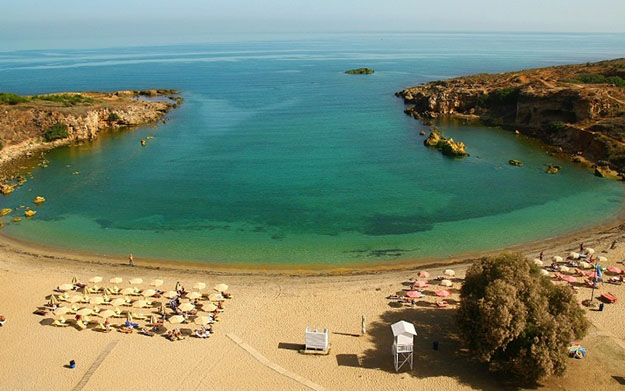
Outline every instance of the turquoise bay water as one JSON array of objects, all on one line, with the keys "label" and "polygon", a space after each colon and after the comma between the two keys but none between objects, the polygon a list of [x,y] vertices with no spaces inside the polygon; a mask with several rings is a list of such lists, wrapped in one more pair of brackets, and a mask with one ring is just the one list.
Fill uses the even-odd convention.
[{"label": "turquoise bay water", "polygon": [[[392,93],[421,82],[471,73],[503,71],[619,57],[625,48],[624,35],[486,34],[405,34],[314,36],[309,39],[161,47],[82,50],[0,52],[0,90],[26,94],[58,91],[179,88],[186,102],[170,115],[167,124],[106,135],[92,143],[49,152],[50,167],[33,171],[34,179],[10,196],[0,198],[0,208],[31,204],[37,194],[48,199],[34,218],[14,225],[7,215],[3,233],[39,243],[100,253],[181,260],[252,264],[339,265],[360,262],[392,262],[396,259],[451,256],[470,251],[492,249],[552,236],[601,222],[620,211],[625,194],[622,184],[597,178],[581,168],[547,155],[540,145],[502,130],[451,123],[440,124],[445,134],[465,142],[471,157],[453,161],[423,146],[422,124],[402,114],[403,104]],[[377,70],[370,76],[348,76],[342,71],[363,65]],[[561,173],[554,176],[541,172],[547,162],[562,165]],[[521,169],[506,164],[513,157],[526,163]],[[138,142],[146,136],[154,136],[143,149]]]}]

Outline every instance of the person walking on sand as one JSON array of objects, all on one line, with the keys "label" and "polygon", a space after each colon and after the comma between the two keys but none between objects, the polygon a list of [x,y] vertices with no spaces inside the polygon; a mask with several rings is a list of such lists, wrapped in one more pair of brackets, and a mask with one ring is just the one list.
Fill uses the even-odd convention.
[{"label": "person walking on sand", "polygon": [[543,251],[541,251],[539,255],[539,258],[542,262],[543,258],[543,254],[544,256]]},{"label": "person walking on sand", "polygon": [[134,261],[133,254],[130,254],[129,257],[129,266],[134,267],[135,265],[134,266]]}]

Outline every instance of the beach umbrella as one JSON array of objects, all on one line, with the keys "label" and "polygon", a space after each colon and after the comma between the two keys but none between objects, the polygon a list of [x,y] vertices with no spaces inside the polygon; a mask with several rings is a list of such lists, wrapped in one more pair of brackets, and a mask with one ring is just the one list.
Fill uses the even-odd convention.
[{"label": "beach umbrella", "polygon": [[67,307],[59,307],[54,311],[54,315],[58,315],[57,316],[65,314],[71,309]]},{"label": "beach umbrella", "polygon": [[156,316],[155,315],[151,315],[150,318],[150,324],[153,325],[157,324],[158,322],[158,320]]},{"label": "beach umbrella", "polygon": [[123,295],[131,295],[135,293],[136,292],[134,288],[130,287],[129,287],[122,289],[120,293]]},{"label": "beach umbrella", "polygon": [[133,303],[133,307],[139,308],[143,308],[148,306],[148,302],[144,300],[139,300]]},{"label": "beach umbrella", "polygon": [[222,295],[218,293],[212,293],[214,294],[210,294],[208,297],[210,301],[223,301],[224,299]]},{"label": "beach umbrella", "polygon": [[219,308],[215,305],[211,303],[207,303],[202,306],[202,307],[204,311],[208,312],[212,312],[218,309]]},{"label": "beach umbrella", "polygon": [[160,305],[160,312],[161,314],[165,314],[166,310],[165,303],[161,302]]},{"label": "beach umbrella", "polygon": [[447,290],[437,290],[434,292],[437,296],[442,297],[447,297],[451,295],[451,293]]},{"label": "beach umbrella", "polygon": [[90,277],[89,282],[95,283],[98,283],[102,281],[103,280],[102,277],[99,276],[95,276],[91,278]]},{"label": "beach umbrella", "polygon": [[74,285],[72,284],[66,283],[68,284],[63,284],[59,285],[58,289],[64,291],[72,290]]},{"label": "beach umbrella", "polygon": [[169,318],[168,321],[173,324],[178,324],[183,323],[185,319],[183,316],[179,315],[174,315]]},{"label": "beach umbrella", "polygon": [[572,276],[564,275],[560,275],[558,278],[569,283],[576,283],[578,279]]},{"label": "beach umbrella", "polygon": [[76,276],[73,276],[72,280],[72,284],[78,284],[78,280]]},{"label": "beach umbrella", "polygon": [[199,316],[194,319],[194,323],[198,325],[205,325],[209,323],[210,323],[211,319],[209,316]]},{"label": "beach umbrella", "polygon": [[591,255],[595,253],[595,250],[591,248],[586,248],[586,251],[588,255]]},{"label": "beach umbrella", "polygon": [[624,271],[623,270],[615,266],[612,266],[607,268],[607,271],[614,274],[620,274]]},{"label": "beach umbrella", "polygon": [[423,278],[428,278],[430,277],[430,273],[426,271],[419,271],[418,273],[418,277]]},{"label": "beach umbrella", "polygon": [[445,279],[440,282],[441,287],[442,286],[449,287],[453,286],[453,285],[452,281],[448,280],[449,279]]},{"label": "beach umbrella", "polygon": [[140,278],[134,278],[128,281],[130,282],[128,283],[136,285],[138,284],[142,284],[143,282],[144,281]]},{"label": "beach umbrella", "polygon": [[197,282],[191,286],[195,289],[201,290],[205,288],[206,286],[206,284],[202,282]]},{"label": "beach umbrella", "polygon": [[576,252],[570,252],[569,254],[569,258],[574,259],[578,259],[580,258],[580,254]]},{"label": "beach umbrella", "polygon": [[426,281],[422,281],[422,280],[420,281],[415,281],[413,284],[413,288],[423,288],[428,286],[430,284]]},{"label": "beach umbrella", "polygon": [[147,289],[142,292],[142,296],[146,297],[150,297],[155,295],[156,293],[156,291],[152,289]]},{"label": "beach umbrella", "polygon": [[69,301],[72,303],[74,303],[82,301],[84,298],[84,296],[78,295],[74,295],[70,297]]},{"label": "beach umbrella", "polygon": [[599,256],[601,257],[598,257],[598,261],[602,263],[607,263],[608,261],[609,260],[605,257],[603,256]]},{"label": "beach umbrella", "polygon": [[566,273],[570,272],[570,268],[566,266],[561,266],[560,269],[560,271]]},{"label": "beach umbrella", "polygon": [[93,312],[91,308],[83,308],[76,312],[77,315],[86,316],[92,314],[92,312]]},{"label": "beach umbrella", "polygon": [[549,271],[545,270],[546,269],[541,269],[541,274],[544,276],[548,276],[550,275]]},{"label": "beach umbrella", "polygon": [[555,256],[552,258],[554,262],[558,263],[563,261],[563,258],[560,256]]},{"label": "beach umbrella", "polygon": [[443,274],[447,276],[454,277],[455,275],[455,271],[450,269],[446,269]]},{"label": "beach umbrella", "polygon": [[49,305],[52,306],[56,305],[60,302],[59,301],[55,295],[50,295],[49,300]]},{"label": "beach umbrella", "polygon": [[128,322],[133,322],[133,318],[131,312],[127,312],[127,318],[126,318]]},{"label": "beach umbrella", "polygon": [[222,284],[218,284],[212,288],[218,292],[226,292],[228,289],[228,285],[221,283]]},{"label": "beach umbrella", "polygon": [[187,298],[192,299],[198,299],[202,297],[202,294],[199,292],[195,292],[195,291],[186,295]]},{"label": "beach umbrella", "polygon": [[588,269],[592,267],[592,265],[590,263],[583,261],[579,263],[580,267],[582,267],[584,269]]},{"label": "beach umbrella", "polygon": [[163,294],[163,296],[164,296],[171,299],[172,298],[174,298],[178,296],[178,292],[176,291],[169,291]]},{"label": "beach umbrella", "polygon": [[109,282],[114,284],[118,284],[122,282],[123,280],[122,278],[118,277],[114,277],[110,279]]},{"label": "beach umbrella", "polygon": [[123,305],[127,302],[126,301],[124,298],[117,298],[113,300],[112,300],[110,304],[115,307]]},{"label": "beach umbrella", "polygon": [[163,285],[163,280],[159,279],[154,279],[156,280],[151,281],[150,285],[155,287],[159,287],[159,286]]},{"label": "beach umbrella", "polygon": [[421,292],[413,290],[406,292],[406,296],[410,298],[418,298],[423,297],[423,294]]},{"label": "beach umbrella", "polygon": [[182,303],[179,307],[180,310],[184,312],[187,312],[192,310],[196,307],[193,304],[189,303]]},{"label": "beach umbrella", "polygon": [[106,319],[107,318],[111,317],[116,313],[112,310],[108,309],[108,310],[103,311],[98,314],[101,317]]},{"label": "beach umbrella", "polygon": [[182,288],[182,287],[179,281],[177,283],[176,281],[175,289],[176,291],[180,291]]},{"label": "beach umbrella", "polygon": [[543,266],[543,262],[538,258],[534,258],[536,259],[533,259],[533,263],[537,266],[541,267]]},{"label": "beach umbrella", "polygon": [[96,296],[91,298],[90,303],[95,304],[100,304],[104,303],[104,298],[100,296]]}]

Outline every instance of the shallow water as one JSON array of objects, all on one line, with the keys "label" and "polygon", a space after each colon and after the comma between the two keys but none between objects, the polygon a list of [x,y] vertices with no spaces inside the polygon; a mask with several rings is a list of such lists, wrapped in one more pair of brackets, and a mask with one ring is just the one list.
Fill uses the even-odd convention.
[{"label": "shallow water", "polygon": [[[402,113],[404,103],[392,93],[420,82],[470,73],[501,71],[617,57],[625,48],[624,35],[486,34],[389,34],[321,36],[304,40],[117,49],[9,52],[0,53],[1,90],[22,93],[39,93],[56,91],[173,88],[181,89],[185,102],[164,125],[105,135],[95,142],[49,152],[50,167],[33,171],[34,178],[9,197],[0,198],[0,207],[30,206],[35,195],[43,195],[48,200],[33,219],[4,227],[5,234],[41,243],[102,253],[226,263],[339,265],[357,262],[391,262],[397,258],[446,257],[470,251],[498,248],[559,234],[603,221],[620,211],[625,192],[622,184],[597,178],[583,169],[550,156],[536,143],[502,130],[451,123],[441,124],[445,134],[466,143],[470,158],[450,159],[423,146],[422,125]],[[374,76],[345,75],[342,71],[362,65],[376,69]],[[556,176],[542,172],[546,163],[560,164],[563,168]],[[513,157],[526,163],[522,168],[507,165]],[[143,149],[138,142],[148,135],[154,136]]]}]

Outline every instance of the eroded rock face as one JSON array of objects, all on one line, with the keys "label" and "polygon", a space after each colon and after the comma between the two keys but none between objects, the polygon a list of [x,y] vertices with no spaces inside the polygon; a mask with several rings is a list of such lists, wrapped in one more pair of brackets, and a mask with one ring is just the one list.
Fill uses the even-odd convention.
[{"label": "eroded rock face", "polygon": [[465,149],[465,144],[461,142],[457,142],[453,140],[453,138],[448,139],[442,136],[436,131],[431,131],[430,135],[424,141],[424,145],[435,148],[439,150],[445,155],[455,157],[460,157],[469,156]]},{"label": "eroded rock face", "polygon": [[407,106],[405,112],[413,117],[426,120],[446,115],[478,118],[490,124],[506,127],[512,130],[521,129],[523,133],[540,139],[569,153],[581,152],[584,157],[591,161],[606,160],[614,167],[621,169],[625,167],[625,88],[609,84],[586,84],[578,80],[582,75],[595,74],[625,77],[625,59],[588,64],[554,67],[499,74],[483,74],[433,82],[399,91],[396,95],[403,98]]}]

